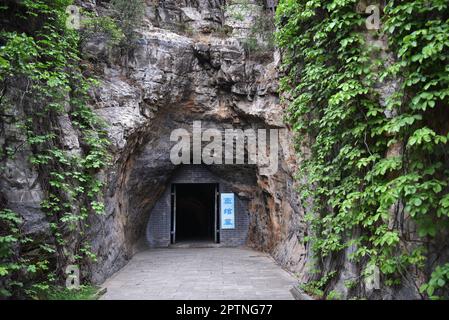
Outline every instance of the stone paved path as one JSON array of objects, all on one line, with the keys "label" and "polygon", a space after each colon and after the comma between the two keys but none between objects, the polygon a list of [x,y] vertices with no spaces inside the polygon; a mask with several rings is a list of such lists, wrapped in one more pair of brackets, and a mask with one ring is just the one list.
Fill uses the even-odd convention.
[{"label": "stone paved path", "polygon": [[266,254],[244,248],[169,248],[144,251],[136,254],[126,266],[106,281],[103,286],[107,288],[107,292],[102,299],[212,299],[222,300],[237,299],[293,299],[289,289],[296,283],[295,278],[281,268]]}]

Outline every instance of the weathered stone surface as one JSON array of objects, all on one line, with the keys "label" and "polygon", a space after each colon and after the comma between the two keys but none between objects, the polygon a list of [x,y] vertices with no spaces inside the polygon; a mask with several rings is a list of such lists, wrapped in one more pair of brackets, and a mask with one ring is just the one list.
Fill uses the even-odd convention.
[{"label": "weathered stone surface", "polygon": [[[170,133],[176,128],[184,128],[190,131],[193,121],[201,120],[203,128],[230,129],[284,128],[283,111],[277,92],[277,69],[279,54],[269,61],[259,61],[250,58],[239,41],[249,29],[262,8],[252,3],[240,22],[224,10],[224,0],[163,0],[147,2],[143,26],[138,31],[136,47],[125,58],[108,49],[105,37],[98,35],[86,40],[83,47],[84,57],[96,72],[100,85],[90,91],[92,109],[108,124],[107,131],[112,144],[113,165],[99,175],[105,184],[105,215],[91,217],[89,232],[93,250],[99,258],[90,267],[93,282],[100,282],[122,267],[139,248],[150,210],[164,191],[176,167],[169,159],[170,151],[175,142],[170,141]],[[304,247],[298,241],[302,236],[301,214],[292,176],[296,168],[291,142],[292,136],[288,131],[281,139],[279,154],[279,171],[267,176],[256,165],[234,166],[213,165],[210,169],[214,174],[230,182],[235,193],[249,203],[251,219],[248,245],[270,253],[283,265],[296,272],[301,272],[304,261]],[[45,215],[38,209],[44,197],[39,181],[26,159],[31,154],[27,152],[8,165],[6,179],[1,181],[1,190],[9,206],[16,208],[25,220],[27,233],[49,233]],[[80,140],[68,117],[61,117],[58,122],[63,134],[62,144],[70,153],[80,152]],[[102,12],[100,3],[93,1],[77,1],[84,7]],[[224,27],[231,31],[227,37],[222,31]]]},{"label": "weathered stone surface", "polygon": [[78,138],[78,134],[73,127],[69,118],[67,115],[58,117],[58,123],[59,123],[63,146],[66,151],[70,154],[75,155],[79,155],[81,150]]},{"label": "weathered stone surface", "polygon": [[247,249],[237,248],[173,248],[146,251],[136,254],[127,266],[102,285],[108,290],[101,300],[122,299],[146,299],[217,300],[292,300],[293,298],[289,290],[295,283],[296,279],[282,269],[266,254]]},{"label": "weathered stone surface", "polygon": [[[418,285],[424,278],[422,274],[407,275],[403,285],[396,288],[378,288],[375,277],[362,279],[360,267],[348,258],[357,247],[350,247],[324,261],[314,261],[309,244],[304,243],[303,238],[311,233],[303,218],[303,211],[310,207],[306,199],[299,199],[294,175],[298,165],[293,146],[294,136],[284,124],[284,110],[277,93],[280,52],[266,52],[263,60],[250,55],[242,44],[264,10],[259,1],[252,0],[233,4],[223,0],[147,0],[143,25],[138,27],[136,46],[125,55],[108,47],[106,35],[95,34],[83,43],[83,56],[86,63],[99,79],[100,85],[90,91],[91,107],[108,125],[107,131],[112,144],[110,150],[113,157],[113,165],[97,175],[105,184],[105,214],[90,217],[88,236],[98,260],[81,273],[89,274],[94,282],[100,283],[123,266],[140,249],[150,211],[164,191],[177,167],[169,160],[169,151],[176,142],[170,141],[170,134],[174,129],[183,128],[191,131],[192,122],[202,120],[203,129],[238,129],[279,128],[285,130],[280,137],[279,170],[273,174],[265,174],[261,167],[254,165],[213,165],[209,167],[211,172],[230,183],[234,192],[248,203],[249,219],[248,246],[270,253],[282,266],[295,273],[303,282],[314,278],[309,268],[321,267],[323,274],[337,270],[329,286],[343,299],[355,294],[374,299],[400,299],[419,298]],[[19,128],[7,123],[0,123],[0,147],[13,155],[0,158],[0,208],[10,208],[22,217],[24,223],[21,227],[24,233],[37,240],[30,246],[38,246],[42,239],[53,241],[47,216],[41,211],[41,203],[45,198],[47,180],[29,163],[33,151],[23,142],[25,138]],[[62,115],[54,123],[62,134],[59,143],[69,153],[77,156],[82,150],[82,141],[70,118]],[[429,246],[428,273],[433,269],[432,263],[447,261],[447,235]],[[19,79],[16,90],[12,90],[10,101],[20,101],[6,112],[19,119],[25,119],[33,110],[26,112]],[[400,85],[399,79],[381,80],[376,86],[380,105],[386,106],[388,99]],[[415,224],[405,214],[401,237],[410,239],[407,249],[410,253],[418,241]],[[385,38],[376,38],[366,33],[366,42],[379,48],[380,56],[388,65],[394,58],[388,52]],[[106,1],[76,0],[76,4],[102,15]],[[403,146],[400,141],[389,148],[387,157],[401,155]],[[392,225],[402,204],[396,203],[387,222]],[[352,281],[359,281],[361,292],[352,292],[347,284]],[[395,110],[385,110],[385,117],[395,117]],[[447,129],[448,124],[440,124]]]},{"label": "weathered stone surface", "polygon": [[[110,125],[108,132],[115,146],[116,167],[108,173],[107,218],[101,221],[104,240],[97,237],[94,244],[102,259],[94,268],[95,280],[103,279],[106,266],[121,265],[135,250],[143,234],[150,210],[165,189],[167,183],[175,169],[169,158],[169,151],[175,142],[170,142],[170,132],[177,128],[184,128],[190,131],[193,121],[201,119],[203,128],[215,128],[221,131],[227,128],[283,128],[283,112],[276,90],[277,66],[278,60],[264,63],[250,60],[236,37],[221,38],[205,33],[204,28],[227,22],[218,2],[199,2],[194,5],[187,3],[183,6],[176,6],[174,1],[164,1],[164,5],[148,5],[146,13],[151,25],[139,31],[138,45],[126,65],[105,66],[102,76],[102,84],[93,94],[94,108]],[[279,171],[272,176],[258,175],[258,169],[242,166],[212,166],[211,171],[233,183],[236,194],[251,201],[251,220],[249,245],[271,253],[281,263],[292,270],[301,272],[306,250],[298,241],[301,236],[300,213],[292,176],[295,169],[295,159],[288,134],[281,142]],[[188,35],[178,28],[181,22],[193,28],[193,34]],[[115,241],[123,244],[113,249],[109,248]]]}]

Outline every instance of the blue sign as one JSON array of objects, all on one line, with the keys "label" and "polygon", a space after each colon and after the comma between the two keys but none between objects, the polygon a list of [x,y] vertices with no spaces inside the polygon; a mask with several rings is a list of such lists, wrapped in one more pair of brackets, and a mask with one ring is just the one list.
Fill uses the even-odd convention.
[{"label": "blue sign", "polygon": [[234,193],[221,193],[221,200],[220,204],[221,214],[221,229],[234,229],[235,227],[235,202]]}]

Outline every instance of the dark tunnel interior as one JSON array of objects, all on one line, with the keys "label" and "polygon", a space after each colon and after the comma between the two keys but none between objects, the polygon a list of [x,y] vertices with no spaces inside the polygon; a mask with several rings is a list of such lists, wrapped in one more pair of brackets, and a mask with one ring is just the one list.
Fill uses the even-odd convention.
[{"label": "dark tunnel interior", "polygon": [[215,184],[176,184],[176,208],[175,212],[176,226],[176,242],[185,241],[214,241],[214,225],[215,221],[214,217],[215,205]]}]

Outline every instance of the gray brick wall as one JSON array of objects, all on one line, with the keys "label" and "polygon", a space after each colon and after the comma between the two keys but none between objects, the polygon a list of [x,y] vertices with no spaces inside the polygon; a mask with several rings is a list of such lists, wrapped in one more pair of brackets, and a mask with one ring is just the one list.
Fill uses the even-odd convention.
[{"label": "gray brick wall", "polygon": [[[161,197],[156,203],[150,212],[146,230],[146,238],[150,247],[166,247],[170,245],[171,212],[171,185],[178,183],[215,183],[219,184],[219,192],[232,192],[231,186],[225,181],[214,175],[208,170],[206,166],[200,165],[188,165],[178,168],[170,182],[167,185],[166,189]],[[235,229],[230,229],[220,230],[220,245],[230,247],[243,245],[246,243],[249,223],[248,202],[240,199],[236,194],[235,201]]]},{"label": "gray brick wall", "polygon": [[151,211],[148,221],[146,231],[146,236],[148,243],[150,247],[167,247],[170,243],[170,227],[171,213],[170,202],[171,200],[170,195],[171,191],[169,185],[161,197],[157,202]]}]

